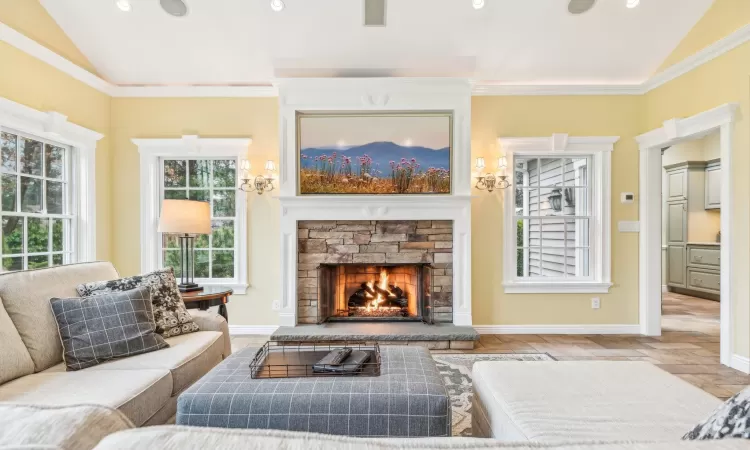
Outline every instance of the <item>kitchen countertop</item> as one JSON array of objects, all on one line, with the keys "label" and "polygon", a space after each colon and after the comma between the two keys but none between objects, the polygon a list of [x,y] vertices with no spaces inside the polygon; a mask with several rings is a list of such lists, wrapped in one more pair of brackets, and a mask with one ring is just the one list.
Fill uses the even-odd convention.
[{"label": "kitchen countertop", "polygon": [[693,245],[712,246],[719,246],[722,244],[718,242],[688,242],[687,245]]}]

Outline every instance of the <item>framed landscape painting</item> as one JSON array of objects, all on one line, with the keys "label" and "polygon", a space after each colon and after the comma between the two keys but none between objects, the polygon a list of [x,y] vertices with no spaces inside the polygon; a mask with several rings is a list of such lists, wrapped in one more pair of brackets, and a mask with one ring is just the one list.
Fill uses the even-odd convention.
[{"label": "framed landscape painting", "polygon": [[297,113],[297,143],[299,159],[298,183],[300,195],[360,194],[365,195],[399,194],[404,195],[451,194],[452,124],[452,114],[446,113]]}]

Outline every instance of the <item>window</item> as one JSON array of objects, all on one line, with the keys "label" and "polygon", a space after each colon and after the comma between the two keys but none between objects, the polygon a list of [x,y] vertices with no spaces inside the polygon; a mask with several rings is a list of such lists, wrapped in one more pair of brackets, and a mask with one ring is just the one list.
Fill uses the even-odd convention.
[{"label": "window", "polygon": [[[238,271],[236,242],[237,230],[237,159],[178,159],[162,158],[162,199],[187,199],[210,202],[211,206],[212,230],[211,235],[199,235],[195,241],[195,278],[203,282],[210,280],[233,280]],[[176,235],[162,235],[162,266],[173,266],[178,276],[181,272],[179,243]]]},{"label": "window", "polygon": [[507,293],[607,292],[610,286],[609,251],[610,153],[616,138],[569,138],[565,135],[556,135],[552,138],[525,138],[499,139],[513,169],[513,187],[506,190],[506,215],[504,233],[505,260],[504,285]]},{"label": "window", "polygon": [[590,189],[585,180],[585,168],[590,164],[587,157],[554,158],[525,156],[515,159],[516,176],[515,191],[516,204],[513,220],[517,225],[516,251],[517,255],[517,277],[537,278],[542,277],[550,278],[589,277],[590,269],[588,265],[590,223],[594,220],[589,205]]},{"label": "window", "polygon": [[72,208],[71,175],[71,147],[7,129],[0,132],[0,194],[2,201],[0,212],[0,235],[2,239],[0,272],[42,268],[75,262],[72,240],[76,223]]},{"label": "window", "polygon": [[173,236],[163,235],[157,232],[161,206],[163,199],[189,199],[207,201],[211,204],[212,230],[210,235],[199,236],[195,243],[195,277],[198,284],[231,288],[237,295],[246,294],[248,273],[247,216],[247,200],[244,194],[238,190],[238,169],[240,159],[247,157],[252,140],[248,138],[203,138],[193,135],[169,139],[132,139],[133,143],[138,146],[140,156],[141,222],[140,244],[141,250],[141,272],[146,273],[168,266],[174,267],[179,277],[181,271],[178,240]]}]

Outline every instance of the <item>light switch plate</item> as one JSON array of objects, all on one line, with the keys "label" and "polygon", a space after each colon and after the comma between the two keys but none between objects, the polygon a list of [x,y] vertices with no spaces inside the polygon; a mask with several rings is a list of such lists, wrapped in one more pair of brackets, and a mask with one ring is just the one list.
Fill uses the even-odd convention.
[{"label": "light switch plate", "polygon": [[640,230],[640,221],[618,221],[618,232],[631,232],[638,233]]},{"label": "light switch plate", "polygon": [[625,204],[629,204],[634,202],[634,193],[630,192],[625,192],[621,193],[621,203]]}]

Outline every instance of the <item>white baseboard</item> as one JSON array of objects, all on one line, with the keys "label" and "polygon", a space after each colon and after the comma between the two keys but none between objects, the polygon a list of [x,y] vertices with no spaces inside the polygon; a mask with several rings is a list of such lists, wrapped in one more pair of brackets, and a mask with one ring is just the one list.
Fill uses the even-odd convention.
[{"label": "white baseboard", "polygon": [[578,334],[617,334],[640,335],[640,326],[637,324],[629,325],[607,324],[597,325],[593,325],[473,325],[473,327],[479,334],[567,334],[571,335]]},{"label": "white baseboard", "polygon": [[269,335],[276,331],[279,327],[275,325],[229,325],[229,331],[230,335],[234,336],[245,335]]},{"label": "white baseboard", "polygon": [[737,370],[750,375],[750,358],[745,357],[735,354],[731,358],[730,363],[730,367]]},{"label": "white baseboard", "polygon": [[668,291],[668,285],[662,285],[661,290],[662,293],[667,293]]}]

